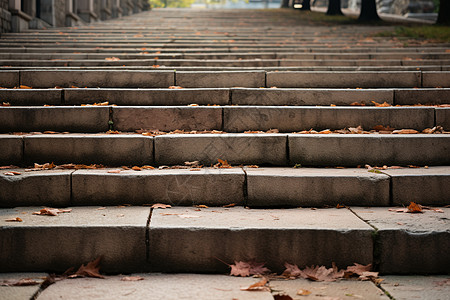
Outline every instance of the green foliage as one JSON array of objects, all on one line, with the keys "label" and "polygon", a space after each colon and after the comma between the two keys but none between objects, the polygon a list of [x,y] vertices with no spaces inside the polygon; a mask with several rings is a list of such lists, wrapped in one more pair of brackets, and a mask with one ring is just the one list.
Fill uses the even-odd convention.
[{"label": "green foliage", "polygon": [[195,1],[196,0],[149,0],[149,2],[153,8],[169,7],[182,8],[190,7]]},{"label": "green foliage", "polygon": [[450,27],[446,26],[431,25],[427,26],[403,26],[397,27],[392,31],[384,31],[377,34],[376,36],[385,37],[404,37],[413,39],[428,40],[432,40],[440,42],[450,42]]}]

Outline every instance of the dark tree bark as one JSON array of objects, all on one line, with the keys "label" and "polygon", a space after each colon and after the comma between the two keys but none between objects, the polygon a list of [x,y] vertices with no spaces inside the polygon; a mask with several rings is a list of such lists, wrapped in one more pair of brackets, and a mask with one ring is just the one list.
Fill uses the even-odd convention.
[{"label": "dark tree bark", "polygon": [[343,15],[342,11],[341,10],[341,0],[329,0],[329,2],[328,9],[326,14],[329,15]]},{"label": "dark tree bark", "polygon": [[373,21],[379,21],[380,19],[377,12],[376,4],[376,0],[361,0],[361,12],[359,16],[358,21],[364,21],[362,22]]},{"label": "dark tree bark", "polygon": [[301,11],[302,10],[311,10],[310,0],[303,0],[302,3]]},{"label": "dark tree bark", "polygon": [[450,1],[446,0],[441,0],[439,6],[439,11],[438,15],[437,24],[444,25],[450,25]]},{"label": "dark tree bark", "polygon": [[289,6],[289,0],[282,0],[281,3],[281,8],[288,8]]}]

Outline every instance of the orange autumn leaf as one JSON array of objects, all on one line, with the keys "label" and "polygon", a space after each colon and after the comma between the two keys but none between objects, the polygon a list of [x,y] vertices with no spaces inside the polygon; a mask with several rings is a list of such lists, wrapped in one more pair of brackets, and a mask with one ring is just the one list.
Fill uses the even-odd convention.
[{"label": "orange autumn leaf", "polygon": [[173,206],[166,204],[165,204],[158,203],[154,204],[150,207],[156,209],[156,208],[167,209],[165,208],[170,208]]},{"label": "orange autumn leaf", "polygon": [[118,61],[121,59],[117,57],[108,57],[104,59],[107,61]]},{"label": "orange autumn leaf", "polygon": [[386,102],[385,102],[381,104],[374,101],[370,101],[377,107],[390,107],[391,105]]},{"label": "orange autumn leaf", "polygon": [[396,134],[416,134],[420,133],[416,130],[410,129],[403,129],[399,130],[395,130],[391,133]]},{"label": "orange autumn leaf", "polygon": [[131,169],[135,171],[142,171],[142,168],[141,168],[137,166],[133,166]]},{"label": "orange autumn leaf", "polygon": [[249,262],[244,262],[242,261],[236,262],[236,260],[234,266],[233,264],[229,265],[231,269],[230,274],[232,276],[237,276],[246,277],[256,275],[262,275],[271,271],[268,268],[264,267],[264,263],[258,263],[253,261]]},{"label": "orange autumn leaf", "polygon": [[20,85],[20,87],[18,88],[23,89],[32,89],[32,87],[24,85]]},{"label": "orange autumn leaf", "polygon": [[297,291],[297,295],[306,296],[311,294],[311,291],[304,289],[300,289]]},{"label": "orange autumn leaf", "polygon": [[409,206],[406,208],[408,208],[408,212],[411,213],[423,213],[423,211],[421,205],[417,204],[413,202],[411,202]]},{"label": "orange autumn leaf", "polygon": [[17,217],[16,218],[12,218],[4,220],[7,222],[22,222],[23,220],[21,218]]},{"label": "orange autumn leaf", "polygon": [[253,284],[246,288],[241,288],[241,290],[246,291],[270,291],[270,288],[267,286],[266,285],[268,282],[267,278],[263,277],[260,281],[254,284]]},{"label": "orange autumn leaf", "polygon": [[48,208],[44,208],[37,212],[33,212],[33,215],[43,215],[56,216],[60,213],[69,213],[73,210],[71,209],[60,209]]},{"label": "orange autumn leaf", "polygon": [[139,281],[144,280],[144,278],[140,276],[127,276],[122,278],[121,277],[121,281]]}]

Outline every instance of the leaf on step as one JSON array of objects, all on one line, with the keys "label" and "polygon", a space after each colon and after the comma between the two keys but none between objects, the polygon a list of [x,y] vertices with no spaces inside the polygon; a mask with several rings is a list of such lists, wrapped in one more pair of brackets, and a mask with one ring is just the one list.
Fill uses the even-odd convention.
[{"label": "leaf on step", "polygon": [[165,204],[157,203],[155,204],[154,204],[150,207],[155,209],[159,208],[164,209],[173,207],[171,205]]},{"label": "leaf on step", "polygon": [[363,281],[368,280],[372,280],[378,277],[378,272],[372,272],[372,264],[364,265],[359,264],[355,262],[353,266],[348,266],[344,273],[344,278],[349,278],[355,276],[359,276],[358,280],[362,280]]},{"label": "leaf on step", "polygon": [[233,167],[229,164],[227,160],[218,159],[218,163],[214,165],[214,168],[231,168]]},{"label": "leaf on step", "polygon": [[412,201],[408,207],[407,206],[408,210],[407,213],[423,213],[423,211],[421,205],[417,204],[413,202]]},{"label": "leaf on step", "polygon": [[4,175],[11,176],[21,175],[21,174],[20,172],[12,171],[10,172],[5,172]]},{"label": "leaf on step", "polygon": [[311,291],[304,289],[300,289],[297,291],[297,295],[306,296],[311,294]]},{"label": "leaf on step", "polygon": [[221,207],[227,208],[236,206],[236,203],[232,203],[230,204],[224,205]]},{"label": "leaf on step", "polygon": [[62,209],[48,208],[44,208],[37,212],[33,212],[33,215],[43,215],[56,216],[60,213],[69,213],[73,210],[71,209]]},{"label": "leaf on step", "polygon": [[20,85],[19,88],[22,89],[32,89],[32,87],[24,85]]},{"label": "leaf on step", "polygon": [[96,259],[86,264],[86,267],[83,263],[80,267],[75,273],[75,274],[68,276],[68,278],[89,277],[98,278],[105,278],[99,272],[100,267],[99,266],[102,256],[101,256]]},{"label": "leaf on step", "polygon": [[179,86],[169,86],[169,89],[183,89],[183,87]]},{"label": "leaf on step", "polygon": [[23,220],[21,218],[17,217],[16,218],[12,218],[4,220],[7,222],[22,222]]},{"label": "leaf on step", "polygon": [[246,277],[254,275],[262,275],[271,271],[263,265],[266,263],[259,263],[254,261],[246,262],[241,261],[237,262],[235,260],[235,262],[234,266],[233,264],[229,265],[231,268],[230,275],[233,276],[237,276]]},{"label": "leaf on step", "polygon": [[296,277],[294,278],[300,277],[302,273],[300,269],[299,269],[297,265],[293,265],[288,263],[285,263],[284,265],[286,269],[285,270],[282,274],[282,276],[287,277]]},{"label": "leaf on step", "polygon": [[386,102],[385,102],[381,104],[374,101],[371,101],[371,103],[372,103],[377,107],[390,107],[391,105]]},{"label": "leaf on step", "polygon": [[210,208],[206,205],[194,205],[194,207],[199,208]]},{"label": "leaf on step", "polygon": [[399,130],[395,130],[391,132],[394,134],[416,134],[420,133],[416,130],[410,129],[403,129]]},{"label": "leaf on step", "polygon": [[122,278],[121,277],[121,281],[139,281],[144,280],[144,278],[140,276],[127,276]]},{"label": "leaf on step", "polygon": [[333,262],[333,267],[331,268],[327,268],[324,266],[315,266],[307,267],[302,271],[302,275],[301,276],[306,279],[309,279],[315,281],[325,281],[330,282],[335,281],[340,278],[343,278],[344,274],[344,270],[338,270],[338,269]]},{"label": "leaf on step", "polygon": [[142,168],[141,168],[137,166],[133,166],[131,169],[135,171],[142,171]]},{"label": "leaf on step", "polygon": [[31,286],[40,284],[41,283],[36,281],[36,280],[29,278],[21,278],[23,279],[15,280],[2,280],[4,281],[0,282],[0,286]]},{"label": "leaf on step", "polygon": [[2,102],[1,104],[0,102],[0,106],[10,106],[12,105],[8,102]]},{"label": "leaf on step", "polygon": [[241,290],[246,291],[270,291],[270,288],[267,286],[266,285],[268,282],[267,278],[263,277],[260,281],[254,284],[253,284],[246,288],[241,288]]},{"label": "leaf on step", "polygon": [[363,102],[354,102],[349,105],[353,106],[365,106],[367,105]]},{"label": "leaf on step", "polygon": [[116,173],[117,174],[121,172],[121,170],[119,169],[115,169],[117,170],[110,170],[106,172],[109,173]]},{"label": "leaf on step", "polygon": [[121,59],[117,57],[106,57],[105,60],[108,61],[118,61]]}]

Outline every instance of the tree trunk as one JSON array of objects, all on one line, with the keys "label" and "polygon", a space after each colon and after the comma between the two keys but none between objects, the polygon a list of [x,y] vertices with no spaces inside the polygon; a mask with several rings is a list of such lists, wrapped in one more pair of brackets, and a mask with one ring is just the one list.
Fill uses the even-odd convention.
[{"label": "tree trunk", "polygon": [[288,8],[289,6],[289,0],[282,0],[281,3],[281,8]]},{"label": "tree trunk", "polygon": [[361,12],[358,21],[364,21],[362,22],[373,21],[379,21],[380,19],[377,12],[376,4],[376,0],[361,0]]},{"label": "tree trunk", "polygon": [[329,15],[343,15],[342,11],[341,10],[341,0],[329,0],[329,2],[328,9],[326,14]]},{"label": "tree trunk", "polygon": [[446,0],[441,0],[439,6],[439,11],[438,15],[437,24],[444,25],[450,25],[450,1]]},{"label": "tree trunk", "polygon": [[303,0],[302,3],[301,11],[302,10],[311,10],[310,1],[311,0]]}]

